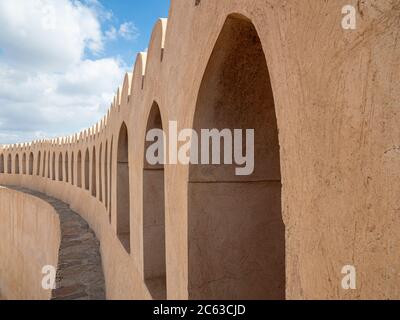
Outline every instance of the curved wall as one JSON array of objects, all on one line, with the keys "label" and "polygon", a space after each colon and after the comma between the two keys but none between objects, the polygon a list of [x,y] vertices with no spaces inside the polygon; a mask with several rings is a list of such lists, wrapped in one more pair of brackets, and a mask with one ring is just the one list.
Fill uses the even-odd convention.
[{"label": "curved wall", "polygon": [[[277,235],[285,238],[285,290],[287,299],[332,298],[399,298],[400,230],[398,195],[400,191],[399,139],[400,135],[398,104],[400,100],[400,53],[398,49],[399,7],[395,2],[358,2],[358,26],[353,32],[341,29],[342,7],[350,1],[215,0],[190,1],[172,0],[169,19],[158,20],[152,35],[148,52],[138,54],[132,73],[127,73],[106,116],[94,126],[70,137],[2,147],[0,153],[5,158],[0,167],[0,183],[21,185],[50,194],[66,202],[90,224],[100,239],[108,298],[137,299],[151,299],[156,294],[164,296],[164,288],[149,288],[145,270],[158,270],[169,299],[185,299],[212,292],[212,287],[199,294],[192,290],[205,287],[203,281],[214,281],[208,275],[188,274],[194,270],[190,267],[193,221],[207,225],[207,221],[191,217],[189,211],[194,199],[196,205],[207,203],[207,198],[190,198],[189,165],[167,165],[163,168],[165,225],[165,246],[157,246],[165,251],[165,268],[148,265],[145,260],[148,244],[156,238],[148,235],[144,203],[150,195],[143,191],[149,173],[144,162],[145,136],[151,108],[156,103],[159,107],[163,127],[168,134],[169,121],[177,121],[178,129],[193,128],[200,90],[215,47],[228,17],[253,25],[264,54],[269,73],[278,134],[280,177],[274,179],[281,182],[281,208],[276,205],[281,230]],[[358,290],[341,290],[342,266],[348,264],[356,265]],[[118,140],[123,122],[127,127],[126,144]],[[244,282],[251,269],[234,270]],[[219,188],[220,196],[230,203],[234,193],[224,194],[224,188]],[[223,273],[223,279],[229,279],[231,271],[218,267],[218,274]],[[129,193],[116,191],[129,180]],[[228,283],[223,292],[214,295],[221,298],[233,286]],[[265,227],[255,230],[265,242]],[[162,194],[159,176],[155,193]],[[266,197],[266,201],[279,203],[279,199]],[[246,115],[249,106],[245,105],[241,115]],[[213,125],[205,116],[203,124]],[[262,197],[260,193],[253,203],[258,203]],[[253,184],[255,196],[260,190]],[[225,205],[217,210],[230,210]],[[21,170],[22,165],[34,167]],[[220,222],[221,229],[228,225]],[[207,270],[207,263],[201,268]]]},{"label": "curved wall", "polygon": [[45,275],[42,272],[42,268],[49,265],[57,268],[61,232],[59,218],[53,207],[44,201],[20,192],[0,187],[0,293],[1,299],[14,300],[50,300],[53,290],[43,290],[42,285],[42,280]]}]

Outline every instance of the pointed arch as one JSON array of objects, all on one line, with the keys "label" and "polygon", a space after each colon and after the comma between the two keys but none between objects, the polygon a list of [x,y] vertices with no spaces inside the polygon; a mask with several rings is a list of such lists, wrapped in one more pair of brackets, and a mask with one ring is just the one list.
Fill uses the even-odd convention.
[{"label": "pointed arch", "polygon": [[108,167],[109,173],[109,205],[108,209],[109,213],[109,222],[112,223],[112,204],[113,206],[112,198],[113,180],[113,140],[113,136],[111,140],[110,153],[109,151],[110,155],[109,169]]},{"label": "pointed arch", "polygon": [[34,156],[33,152],[30,152],[28,162],[28,174],[32,176],[33,175],[34,161]]},{"label": "pointed arch", "polygon": [[61,152],[59,153],[58,162],[58,181],[63,181],[63,169],[64,165],[63,160],[63,156]]},{"label": "pointed arch", "polygon": [[56,179],[56,154],[57,153],[53,152],[52,163],[52,180],[55,181]]},{"label": "pointed arch", "polygon": [[5,168],[4,161],[4,154],[1,154],[0,157],[0,174],[4,174],[5,173],[4,169],[5,171],[4,166]]},{"label": "pointed arch", "polygon": [[36,176],[40,176],[41,172],[41,167],[42,163],[41,160],[42,162],[41,157],[41,151],[38,152],[37,161]]},{"label": "pointed arch", "polygon": [[8,155],[7,164],[7,173],[10,174],[12,173],[12,158],[11,154]]},{"label": "pointed arch", "polygon": [[69,183],[69,159],[68,152],[65,152],[65,157],[64,161],[65,165],[65,182]]},{"label": "pointed arch", "polygon": [[80,188],[82,188],[82,152],[79,150],[77,158],[77,186]]},{"label": "pointed arch", "polygon": [[43,161],[42,176],[44,179],[46,175],[46,165],[47,153],[46,151],[44,152]]},{"label": "pointed arch", "polygon": [[26,153],[23,153],[22,162],[22,174],[25,175],[27,174],[27,168]]},{"label": "pointed arch", "polygon": [[90,189],[90,170],[89,149],[87,148],[85,153],[84,168],[84,169],[85,189],[89,191]]},{"label": "pointed arch", "polygon": [[74,173],[75,167],[75,161],[74,152],[72,152],[71,155],[71,185],[75,185],[75,171]]},{"label": "pointed arch", "polygon": [[105,145],[104,160],[104,190],[104,201],[106,209],[108,209],[108,169],[108,142],[107,140]]},{"label": "pointed arch", "polygon": [[145,138],[151,130],[159,135],[156,142],[149,142],[145,139],[143,174],[143,244],[144,276],[146,285],[153,298],[158,300],[162,299],[166,299],[166,266],[165,221],[165,202],[164,179],[164,162],[156,164],[149,162],[146,156],[146,152],[151,144],[158,143],[157,157],[165,154],[165,145],[162,121],[160,110],[158,104],[154,101],[148,119]]},{"label": "pointed arch", "polygon": [[48,157],[47,162],[48,160],[47,169],[47,178],[50,179],[51,179],[51,151],[48,151]]},{"label": "pointed arch", "polygon": [[96,164],[97,166],[96,159],[96,151],[95,147],[93,147],[92,154],[92,164],[91,179],[92,183],[91,188],[91,193],[93,197],[96,197],[97,195],[97,189],[96,182],[97,184],[97,179],[96,174],[97,176],[96,168],[97,170]]},{"label": "pointed arch", "polygon": [[96,172],[100,173],[99,174],[99,194],[99,201],[102,202],[103,202],[103,189],[102,182],[103,184],[102,174],[103,170],[102,165],[102,158],[103,146],[101,142],[99,152],[99,168],[98,172],[96,167]]},{"label": "pointed arch", "polygon": [[117,198],[117,216],[116,214],[117,235],[123,246],[128,253],[130,253],[130,197],[129,174],[129,149],[128,132],[126,124],[122,123],[119,133],[118,139],[117,160],[117,173],[116,177],[117,181],[116,184],[117,190],[116,194]]},{"label": "pointed arch", "polygon": [[15,159],[15,167],[14,171],[15,169],[14,173],[16,174],[20,174],[20,165],[19,154],[16,154]]},{"label": "pointed arch", "polygon": [[[218,38],[204,74],[198,95],[193,126],[197,133],[202,129],[224,128],[235,129],[254,129],[254,147],[255,161],[254,172],[247,176],[237,176],[237,165],[190,165],[188,191],[189,299],[285,299],[285,230],[282,217],[280,160],[278,132],[272,88],[268,69],[262,45],[256,30],[250,20],[240,15],[235,14],[228,17]],[[244,142],[241,147],[246,150]]]}]

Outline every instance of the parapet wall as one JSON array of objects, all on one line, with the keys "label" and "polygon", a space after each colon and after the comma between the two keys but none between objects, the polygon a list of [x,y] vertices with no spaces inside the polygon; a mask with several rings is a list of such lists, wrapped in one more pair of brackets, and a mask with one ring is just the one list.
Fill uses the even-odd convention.
[{"label": "parapet wall", "polygon": [[42,272],[43,266],[57,266],[60,241],[60,222],[58,216],[53,207],[40,199],[6,188],[0,187],[0,255],[1,259],[0,268],[0,294],[3,299],[12,300],[49,300],[52,294],[52,290],[45,290],[42,286],[42,279],[46,276]]},{"label": "parapet wall", "polygon": [[[0,147],[0,183],[20,185],[50,194],[66,202],[88,222],[100,239],[107,294],[109,299],[267,298],[307,299],[400,298],[399,276],[400,256],[399,183],[400,92],[399,1],[364,1],[200,0],[172,0],[169,19],[160,19],[155,26],[147,53],[138,54],[134,69],[126,75],[107,114],[98,124],[71,137]],[[169,121],[177,121],[178,128],[256,128],[256,167],[252,176],[239,179],[232,174],[231,169],[177,164],[154,168],[144,162],[146,131],[161,127],[169,134]],[[342,30],[342,6],[352,3],[357,9],[357,30]],[[341,268],[348,264],[357,267],[357,290],[343,290]],[[274,286],[272,295],[265,289]]]}]

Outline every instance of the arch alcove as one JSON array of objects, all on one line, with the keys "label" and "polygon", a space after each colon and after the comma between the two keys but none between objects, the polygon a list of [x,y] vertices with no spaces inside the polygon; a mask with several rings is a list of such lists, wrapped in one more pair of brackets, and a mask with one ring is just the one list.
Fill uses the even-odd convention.
[{"label": "arch alcove", "polygon": [[112,184],[113,176],[112,172],[113,158],[113,137],[111,138],[110,153],[110,161],[108,170],[109,172],[109,190],[108,194],[109,202],[108,210],[109,216],[109,222],[112,223],[112,194],[113,182]]},{"label": "arch alcove", "polygon": [[37,161],[36,176],[40,176],[41,174],[41,164],[42,166],[41,159],[41,153],[39,150],[38,154]]},{"label": "arch alcove", "polygon": [[[100,144],[99,155],[99,171],[98,169],[99,175],[99,201],[102,202],[103,202],[103,190],[102,181],[103,183],[102,174],[102,169],[103,171],[102,164],[102,152],[103,146],[104,145]],[[96,167],[96,171],[97,173],[97,169]]]},{"label": "arch alcove", "polygon": [[[147,162],[146,153],[149,146],[155,142],[145,141],[143,175],[143,244],[144,274],[145,282],[151,294],[154,299],[166,299],[166,271],[165,226],[165,203],[164,180],[164,163],[155,164]],[[158,104],[154,102],[150,112],[147,125],[146,134],[151,130],[163,130],[161,115]],[[163,147],[166,141],[162,141]]]},{"label": "arch alcove", "polygon": [[74,173],[75,167],[75,161],[74,152],[72,152],[71,157],[71,185],[75,185],[75,171]]},{"label": "arch alcove", "polygon": [[81,151],[78,152],[77,161],[77,186],[80,188],[82,188],[82,155]]},{"label": "arch alcove", "polygon": [[0,156],[0,174],[4,174],[5,170],[4,172],[4,156],[2,153]]},{"label": "arch alcove", "polygon": [[105,145],[104,162],[104,192],[105,198],[104,200],[106,209],[108,209],[108,142],[107,140]]},{"label": "arch alcove", "polygon": [[48,158],[47,173],[47,178],[50,179],[51,177],[51,153],[49,150],[48,154]]},{"label": "arch alcove", "polygon": [[87,149],[85,153],[84,168],[85,187],[86,190],[90,190],[90,174],[89,163],[90,165],[89,158],[89,149]]},{"label": "arch alcove", "polygon": [[7,173],[10,174],[12,173],[12,159],[11,154],[8,155],[7,164]]},{"label": "arch alcove", "polygon": [[274,102],[268,69],[262,46],[254,25],[246,18],[237,14],[228,17],[220,34],[205,71],[199,91],[193,127],[199,134],[201,129],[254,129],[254,149],[255,161],[254,172],[247,176],[237,176],[235,170],[239,165],[190,165],[188,192],[188,207],[189,275],[188,291],[190,299],[285,299],[285,230],[282,218],[281,197],[280,152]]},{"label": "arch alcove", "polygon": [[32,152],[29,154],[28,165],[28,174],[32,176],[33,174],[34,160],[34,156]]},{"label": "arch alcove", "polygon": [[116,191],[117,199],[117,213],[116,217],[117,235],[121,243],[127,252],[130,253],[130,199],[129,176],[129,154],[128,131],[125,123],[123,123],[119,132],[117,156],[117,172],[116,181],[117,193]]},{"label": "arch alcove", "polygon": [[63,181],[63,168],[64,164],[63,161],[63,157],[62,153],[59,154],[58,163],[58,181]]},{"label": "arch alcove", "polygon": [[69,159],[68,152],[66,152],[65,155],[65,161],[64,159],[65,165],[65,182],[69,183]]},{"label": "arch alcove", "polygon": [[19,154],[16,154],[15,159],[15,172],[13,173],[18,174],[20,173],[20,167]]},{"label": "arch alcove", "polygon": [[22,159],[22,174],[26,175],[27,173],[27,164],[26,157],[26,153],[24,153]]},{"label": "arch alcove", "polygon": [[96,151],[95,147],[93,147],[92,154],[92,165],[91,178],[92,176],[91,183],[92,181],[91,189],[91,193],[93,197],[96,197],[97,193],[96,184]]},{"label": "arch alcove", "polygon": [[55,152],[53,152],[52,163],[52,180],[55,181],[56,179],[56,156]]},{"label": "arch alcove", "polygon": [[44,151],[43,161],[42,176],[44,179],[46,175],[46,165],[47,153],[48,152]]}]

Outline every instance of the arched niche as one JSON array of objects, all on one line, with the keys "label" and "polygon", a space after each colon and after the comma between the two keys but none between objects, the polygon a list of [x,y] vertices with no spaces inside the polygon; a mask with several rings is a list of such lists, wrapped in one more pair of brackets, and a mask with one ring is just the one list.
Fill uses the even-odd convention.
[{"label": "arched niche", "polygon": [[[242,176],[237,175],[238,164],[214,165],[190,165],[188,191],[188,216],[189,276],[188,291],[190,299],[285,299],[285,229],[282,218],[281,197],[280,151],[274,101],[268,68],[262,45],[254,25],[246,17],[235,14],[228,17],[213,50],[203,77],[197,101],[193,127],[199,134],[201,129],[228,129],[233,134],[234,129],[254,129],[254,170],[250,175]],[[243,152],[248,147],[242,142]]]},{"label": "arched niche", "polygon": [[117,174],[116,178],[117,198],[117,213],[116,215],[117,235],[122,245],[129,254],[130,252],[130,197],[129,174],[129,149],[128,132],[126,124],[123,123],[120,129],[118,138],[117,161]]},{"label": "arched niche", "polygon": [[155,142],[162,144],[162,151],[159,147],[153,154],[156,158],[161,154],[166,154],[164,149],[165,143],[162,131],[163,128],[160,110],[158,104],[154,102],[151,109],[147,123],[146,136],[152,131],[159,135],[157,139],[153,136],[149,136],[149,140],[153,139],[156,141],[145,141],[143,175],[143,244],[144,274],[145,282],[152,297],[157,300],[166,299],[166,258],[165,235],[165,202],[164,179],[164,163],[154,163],[146,157],[147,151],[150,145]]}]

